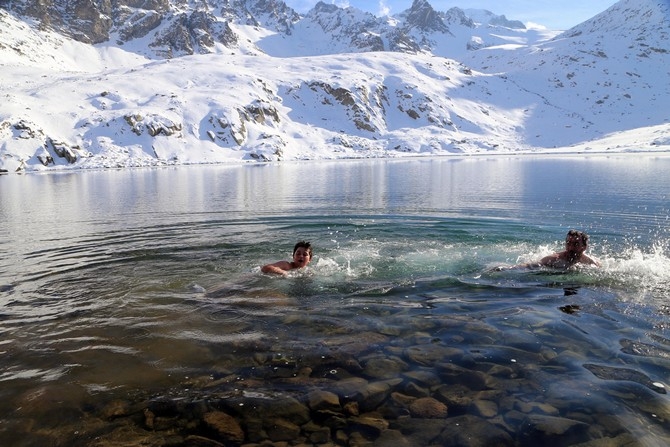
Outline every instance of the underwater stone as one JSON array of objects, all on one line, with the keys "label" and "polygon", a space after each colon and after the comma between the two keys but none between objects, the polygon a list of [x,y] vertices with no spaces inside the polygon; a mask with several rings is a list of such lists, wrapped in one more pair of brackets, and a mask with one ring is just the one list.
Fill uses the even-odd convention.
[{"label": "underwater stone", "polygon": [[446,405],[431,397],[427,397],[425,398],[419,398],[410,405],[409,409],[413,417],[424,418],[446,418],[447,416],[448,409]]},{"label": "underwater stone", "polygon": [[308,406],[314,411],[328,409],[335,410],[340,408],[340,403],[338,395],[334,393],[326,391],[320,390],[317,390],[310,392],[307,398],[308,402]]},{"label": "underwater stone", "polygon": [[215,411],[203,415],[203,419],[207,425],[218,433],[222,440],[232,442],[240,442],[244,441],[244,432],[235,418],[223,412]]},{"label": "underwater stone", "polygon": [[575,420],[558,417],[542,415],[528,415],[521,424],[520,429],[519,438],[523,445],[571,445],[587,441],[589,425]]}]

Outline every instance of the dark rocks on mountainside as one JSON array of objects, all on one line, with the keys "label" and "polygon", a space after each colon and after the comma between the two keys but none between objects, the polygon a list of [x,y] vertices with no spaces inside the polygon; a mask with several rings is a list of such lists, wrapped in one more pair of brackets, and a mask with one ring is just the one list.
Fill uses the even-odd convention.
[{"label": "dark rocks on mountainside", "polygon": [[279,114],[276,108],[272,105],[260,100],[255,100],[251,105],[246,106],[245,111],[248,112],[247,119],[249,121],[254,121],[258,123],[264,123],[268,117],[275,123],[279,123],[280,119]]},{"label": "dark rocks on mountainside", "polygon": [[186,55],[197,54],[207,54],[214,51],[215,44],[219,43],[229,48],[235,48],[238,43],[238,37],[230,27],[229,23],[225,21],[219,21],[215,15],[205,10],[196,10],[177,14],[171,13],[158,16],[154,14],[142,21],[146,26],[136,26],[132,21],[130,27],[123,25],[120,34],[127,39],[141,37],[156,29],[153,38],[149,45],[159,56],[169,58]]},{"label": "dark rocks on mountainside", "polygon": [[87,43],[99,43],[108,40],[113,21],[109,18],[114,15],[110,1],[73,0],[66,2],[55,0],[32,0],[30,1],[0,1],[0,7],[37,19],[43,28],[50,28],[75,39]]},{"label": "dark rocks on mountainside", "polygon": [[415,42],[411,37],[407,35],[405,31],[401,29],[397,29],[389,33],[389,51],[408,53],[417,54],[421,49],[420,45]]},{"label": "dark rocks on mountainside", "polygon": [[[173,8],[168,0],[120,0],[113,2],[106,0],[57,0],[17,1],[0,0],[0,7],[38,20],[42,29],[50,29],[79,41],[92,44],[107,42],[114,33],[118,34],[117,44],[122,45],[134,39],[145,37],[155,32],[149,45],[161,57],[170,57],[200,53],[209,53],[214,51],[214,44],[219,43],[230,48],[236,47],[239,38],[232,30],[228,22],[219,20],[217,14],[223,14],[229,8],[237,14],[244,10],[258,27],[268,24],[257,22],[244,6],[246,2],[215,1],[211,7],[198,7],[181,12]],[[283,32],[287,32],[299,16],[282,2],[277,2],[270,0],[257,1],[254,10],[260,14],[263,10]],[[233,15],[230,19],[235,20],[239,15]]]},{"label": "dark rocks on mountainside", "polygon": [[497,16],[493,17],[489,23],[491,25],[495,25],[515,29],[526,29],[526,27],[521,21],[515,20],[508,20],[505,15],[500,15],[502,16]]},{"label": "dark rocks on mountainside", "polygon": [[185,55],[211,53],[214,49],[215,42],[219,42],[228,47],[234,47],[237,43],[237,37],[226,22],[220,24],[214,16],[203,11],[195,11],[189,14],[184,13],[170,19],[165,27],[160,31],[156,33],[156,37],[150,44],[157,52],[161,56],[168,58]]},{"label": "dark rocks on mountainside", "polygon": [[64,158],[71,164],[75,163],[78,158],[73,149],[69,147],[66,143],[55,141],[49,137],[47,140],[46,146],[54,151],[59,157]]},{"label": "dark rocks on mountainside", "polygon": [[447,33],[450,32],[442,20],[440,16],[426,0],[414,0],[414,1],[411,7],[406,13],[406,26],[410,28],[417,28],[426,31],[435,31]]},{"label": "dark rocks on mountainside", "polygon": [[8,121],[5,121],[0,124],[0,131],[5,130],[13,133],[15,139],[27,140],[32,141],[35,146],[38,159],[42,165],[46,166],[55,164],[54,159],[54,155],[64,159],[71,164],[75,163],[79,159],[80,148],[76,146],[71,146],[64,142],[55,140],[48,136],[39,126],[32,122],[21,119],[12,124]]},{"label": "dark rocks on mountainside", "polygon": [[443,14],[443,19],[446,23],[458,25],[470,28],[475,28],[476,26],[474,22],[471,18],[467,17],[465,13],[461,8],[453,7]]},{"label": "dark rocks on mountainside", "polygon": [[355,51],[365,52],[372,51],[385,51],[384,36],[384,26],[383,21],[368,13],[362,13],[351,8],[343,9],[336,5],[320,2],[303,18],[307,23],[312,22],[319,27],[327,37],[335,42],[347,43]]},{"label": "dark rocks on mountainside", "polygon": [[257,27],[265,27],[290,36],[294,23],[300,20],[300,15],[290,8],[281,0],[226,0],[220,2],[221,16],[226,19]]},{"label": "dark rocks on mountainside", "polygon": [[144,116],[138,113],[136,114],[126,114],[123,118],[135,134],[139,136],[146,130],[149,135],[153,137],[160,135],[171,136],[182,131],[183,125],[175,122],[169,118],[157,115]]},{"label": "dark rocks on mountainside", "polygon": [[120,38],[117,42],[117,44],[121,45],[126,42],[136,38],[142,38],[161,24],[163,20],[162,14],[152,11],[145,11],[134,14],[134,20],[129,21],[127,26],[119,31]]},{"label": "dark rocks on mountainside", "polygon": [[380,51],[384,51],[384,44],[382,38],[378,35],[366,32],[364,32],[359,34],[352,37],[351,43],[355,48],[364,49],[371,52]]}]

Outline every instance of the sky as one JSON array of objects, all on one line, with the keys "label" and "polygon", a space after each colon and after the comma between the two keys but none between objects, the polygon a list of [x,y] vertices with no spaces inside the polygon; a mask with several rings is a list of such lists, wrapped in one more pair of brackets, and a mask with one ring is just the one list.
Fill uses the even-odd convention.
[{"label": "sky", "polygon": [[[462,8],[486,9],[498,15],[504,15],[509,19],[522,21],[526,24],[530,23],[544,26],[553,30],[563,30],[568,29],[594,16],[615,4],[616,0],[565,0],[561,1],[551,0],[508,0],[502,2],[498,0],[427,0],[437,11],[445,11],[455,6]],[[412,0],[323,0],[324,2],[336,4],[341,7],[351,6],[378,15],[394,15],[407,9],[412,5]],[[301,14],[310,10],[319,0],[285,0],[286,4]]]}]

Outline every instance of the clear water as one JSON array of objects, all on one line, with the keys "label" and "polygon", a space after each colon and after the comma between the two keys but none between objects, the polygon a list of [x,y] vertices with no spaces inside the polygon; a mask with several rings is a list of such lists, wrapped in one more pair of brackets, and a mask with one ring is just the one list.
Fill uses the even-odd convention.
[{"label": "clear water", "polygon": [[[460,348],[471,360],[511,366],[524,373],[524,388],[506,391],[505,399],[559,403],[562,417],[577,409],[611,415],[644,446],[670,443],[670,402],[665,391],[670,384],[670,278],[669,233],[670,155],[614,155],[610,156],[534,157],[348,161],[226,167],[222,166],[1,176],[0,183],[0,436],[3,445],[39,445],[46,431],[61,429],[71,434],[93,408],[110,401],[184,390],[192,378],[239,374],[264,364],[260,359],[280,359],[336,382],[342,371],[318,368],[343,335],[368,340],[376,355],[396,355],[394,348],[422,342]],[[590,254],[602,261],[602,268],[563,272],[540,270],[495,271],[493,267],[533,260],[560,248],[569,228],[585,229],[591,236]],[[282,279],[260,274],[259,265],[289,258],[292,245],[301,238],[313,242],[314,258],[308,269]],[[271,393],[276,384],[268,379],[255,391]]]}]

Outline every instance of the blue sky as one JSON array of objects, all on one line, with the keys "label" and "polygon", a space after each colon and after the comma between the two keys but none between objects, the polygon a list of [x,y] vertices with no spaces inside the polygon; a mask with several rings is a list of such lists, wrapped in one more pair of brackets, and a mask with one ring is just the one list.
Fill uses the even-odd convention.
[{"label": "blue sky", "polygon": [[[554,30],[564,30],[576,25],[594,16],[617,2],[613,0],[507,0],[503,1],[489,0],[462,0],[458,1],[444,0],[427,0],[436,10],[445,11],[454,6],[465,8],[487,9],[496,14],[504,14],[509,19],[520,20],[525,23],[530,22],[542,25]],[[343,7],[350,6],[379,15],[395,14],[409,8],[413,0],[322,0],[327,3],[333,3]],[[284,0],[286,4],[300,13],[304,13],[311,9],[319,0]]]}]

